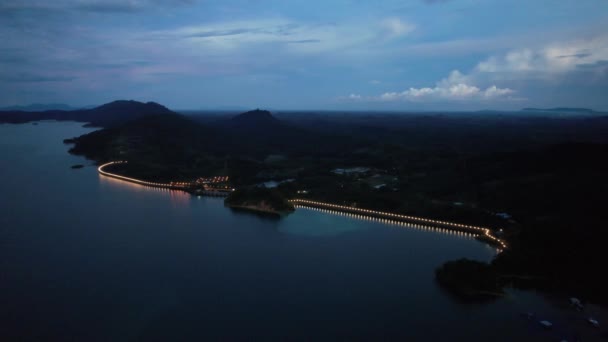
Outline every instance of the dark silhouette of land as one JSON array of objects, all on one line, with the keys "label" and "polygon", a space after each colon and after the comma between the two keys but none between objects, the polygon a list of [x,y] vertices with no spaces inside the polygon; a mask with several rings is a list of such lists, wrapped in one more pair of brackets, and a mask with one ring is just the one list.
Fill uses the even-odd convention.
[{"label": "dark silhouette of land", "polygon": [[[605,197],[608,192],[608,115],[576,109],[577,115],[559,115],[560,107],[542,115],[519,112],[426,113],[271,112],[260,110],[243,113],[191,113],[187,116],[176,113],[158,104],[117,101],[90,110],[38,112],[1,112],[1,122],[24,122],[47,119],[88,122],[105,128],[65,141],[74,145],[70,151],[101,163],[114,160],[129,160],[117,171],[141,179],[159,181],[189,181],[204,176],[229,176],[235,188],[244,189],[272,180],[281,184],[253,202],[260,204],[270,192],[279,207],[284,199],[299,197],[339,204],[491,227],[509,242],[510,248],[498,255],[488,267],[488,274],[498,276],[505,283],[567,293],[608,303],[605,291],[608,282],[602,275],[608,213],[605,209]],[[450,279],[466,277],[471,267],[458,263],[449,265]],[[234,200],[236,204],[253,203],[244,195]],[[450,281],[442,284],[460,284]]]},{"label": "dark silhouette of land", "polygon": [[502,283],[496,280],[499,279],[495,269],[486,263],[465,259],[448,262],[436,269],[436,278],[439,284],[445,287],[450,292],[459,298],[467,300],[480,301],[491,300],[503,295]]},{"label": "dark silhouette of land", "polygon": [[16,111],[35,112],[39,112],[53,110],[57,110],[68,111],[77,109],[70,106],[66,104],[59,103],[45,104],[36,103],[32,104],[20,106],[16,106],[0,107],[0,111]]},{"label": "dark silhouette of land", "polygon": [[131,101],[119,100],[90,109],[62,110],[24,111],[31,108],[26,107],[22,110],[18,110],[0,111],[0,123],[20,123],[43,120],[72,121],[86,122],[93,126],[106,127],[123,123],[146,115],[161,114],[169,114],[174,113],[165,107],[153,102],[143,103],[135,101]]},{"label": "dark silhouette of land", "polygon": [[249,187],[236,190],[227,197],[224,204],[232,208],[257,211],[282,216],[295,210],[293,205],[284,197],[282,193],[275,189],[269,189],[261,187]]},{"label": "dark silhouette of land", "polygon": [[525,108],[521,111],[552,112],[566,113],[579,114],[589,114],[594,113],[594,110],[587,108],[575,108],[561,107],[558,107],[554,108]]}]

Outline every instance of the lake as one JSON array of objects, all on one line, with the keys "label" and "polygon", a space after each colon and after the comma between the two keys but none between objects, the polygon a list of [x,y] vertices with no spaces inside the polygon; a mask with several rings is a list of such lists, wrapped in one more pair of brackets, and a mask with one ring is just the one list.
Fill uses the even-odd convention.
[{"label": "lake", "polygon": [[[574,313],[533,292],[511,291],[507,297],[488,304],[462,304],[441,290],[434,280],[434,269],[446,261],[465,257],[489,262],[497,250],[470,237],[329,213],[321,210],[301,208],[284,219],[271,219],[224,208],[222,199],[192,196],[182,192],[148,188],[101,176],[89,160],[68,154],[62,140],[92,131],[78,123],[42,122],[38,124],[0,125],[0,194],[0,340],[129,341],[262,340],[328,340],[545,341],[573,333],[567,324]],[[520,316],[529,311],[556,322],[556,330],[546,331]],[[73,164],[86,164],[83,169],[70,169]]]}]

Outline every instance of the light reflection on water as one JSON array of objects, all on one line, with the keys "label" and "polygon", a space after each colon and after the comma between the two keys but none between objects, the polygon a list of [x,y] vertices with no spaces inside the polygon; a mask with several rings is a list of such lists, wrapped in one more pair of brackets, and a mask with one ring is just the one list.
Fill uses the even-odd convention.
[{"label": "light reflection on water", "polygon": [[438,227],[409,223],[401,221],[387,219],[370,216],[339,211],[298,205],[295,208],[310,210],[332,215],[342,216],[355,219],[375,222],[394,227],[400,227],[438,233],[470,239],[473,239],[479,235],[466,232],[457,231]]},{"label": "light reflection on water", "polygon": [[[0,167],[3,174],[0,190],[9,200],[0,202],[0,341],[45,340],[105,341],[304,340],[548,341],[565,338],[520,318],[522,312],[532,312],[568,328],[576,328],[586,342],[597,335],[579,315],[574,324],[569,307],[558,309],[533,292],[512,292],[509,297],[487,305],[462,305],[444,294],[433,281],[434,268],[446,261],[464,257],[488,261],[495,254],[491,247],[464,233],[329,210],[301,207],[283,220],[268,220],[227,210],[217,198],[195,198],[184,192],[152,188],[98,176],[95,167],[71,170],[72,164],[89,164],[83,158],[70,155],[61,140],[88,132],[76,123],[46,123],[38,125],[0,125]],[[596,316],[603,323],[608,316]]]},{"label": "light reflection on water", "polygon": [[[295,208],[300,211],[311,211],[331,215],[345,217],[351,219],[379,223],[386,226],[394,228],[403,228],[456,237],[466,240],[471,240],[476,238],[478,234],[453,230],[444,228],[412,223],[341,211],[321,208],[312,207],[304,205],[296,205]],[[192,195],[180,190],[176,190],[152,187],[138,184],[98,174],[100,183],[114,189],[127,189],[136,192],[140,194],[147,193],[168,194],[173,207],[182,207],[189,206],[192,199]],[[283,231],[289,234],[314,236],[335,235],[351,231],[352,229],[341,230],[340,228],[323,226],[324,227],[307,227],[306,231],[295,229],[284,229]],[[500,250],[487,245],[495,253],[499,253]],[[350,228],[356,228],[356,225],[351,225]]]},{"label": "light reflection on water", "polygon": [[189,206],[192,196],[184,191],[146,186],[98,174],[100,184],[107,186],[112,189],[126,189],[141,194],[147,193],[168,194],[173,207],[180,207]]}]

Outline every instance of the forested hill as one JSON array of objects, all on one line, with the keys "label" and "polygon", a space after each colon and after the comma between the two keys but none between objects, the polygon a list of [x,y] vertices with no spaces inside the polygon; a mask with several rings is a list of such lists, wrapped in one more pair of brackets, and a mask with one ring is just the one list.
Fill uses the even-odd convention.
[{"label": "forested hill", "polygon": [[75,121],[89,123],[94,126],[107,127],[122,124],[147,115],[170,114],[177,114],[167,108],[155,102],[150,102],[144,103],[131,100],[118,100],[91,109],[69,110],[54,110],[30,112],[22,111],[0,111],[0,123],[22,123],[42,120]]}]

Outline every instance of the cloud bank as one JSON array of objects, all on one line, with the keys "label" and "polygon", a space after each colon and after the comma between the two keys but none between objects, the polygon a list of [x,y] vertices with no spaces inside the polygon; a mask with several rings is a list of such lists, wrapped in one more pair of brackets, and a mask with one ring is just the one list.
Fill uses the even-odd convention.
[{"label": "cloud bank", "polygon": [[355,101],[380,101],[385,102],[404,101],[419,102],[428,101],[432,102],[441,101],[484,101],[504,99],[514,99],[510,96],[516,92],[512,89],[506,88],[500,88],[495,85],[490,86],[486,88],[481,88],[472,84],[473,77],[462,74],[459,70],[454,70],[445,78],[436,83],[435,87],[423,87],[419,88],[411,87],[405,90],[398,92],[386,92],[378,96],[366,97],[356,94],[352,94],[341,99]]},{"label": "cloud bank", "polygon": [[588,39],[549,43],[543,46],[514,49],[503,54],[491,56],[477,63],[468,74],[464,74],[457,70],[453,70],[447,77],[439,81],[433,87],[413,87],[400,91],[394,91],[386,92],[376,96],[366,96],[355,94],[340,98],[341,100],[358,101],[380,101],[387,102],[404,101],[415,102],[456,101],[462,102],[505,101],[503,100],[521,101],[527,98],[514,95],[519,92],[508,86],[498,86],[497,83],[505,83],[524,84],[534,82],[549,82],[554,85],[571,83],[574,78],[583,79],[588,84],[608,84],[608,35],[598,35]]}]

